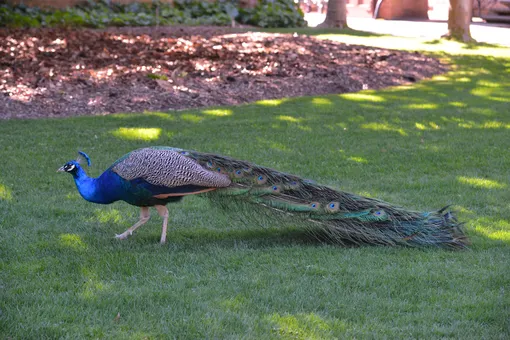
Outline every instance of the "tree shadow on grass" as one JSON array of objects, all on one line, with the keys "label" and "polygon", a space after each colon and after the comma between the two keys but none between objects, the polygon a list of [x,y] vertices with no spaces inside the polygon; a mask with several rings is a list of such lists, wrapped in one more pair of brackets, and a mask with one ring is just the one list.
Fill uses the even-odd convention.
[{"label": "tree shadow on grass", "polygon": [[[326,233],[318,232],[313,234],[307,230],[294,228],[290,227],[265,229],[254,225],[250,230],[243,227],[239,229],[219,230],[196,228],[184,229],[169,231],[168,236],[168,243],[181,245],[187,248],[200,247],[212,245],[223,248],[254,248],[252,249],[279,247],[284,246],[318,246],[332,244],[334,242],[328,241]],[[159,241],[159,235],[156,240],[152,235],[143,235],[148,242]],[[322,240],[319,236],[323,236]]]},{"label": "tree shadow on grass", "polygon": [[[499,45],[490,43],[482,42],[466,42],[461,44],[464,49],[475,50],[477,50],[483,48],[506,48],[506,47]],[[429,45],[438,45],[442,43],[442,39],[435,39],[428,41],[422,43]]]},{"label": "tree shadow on grass", "polygon": [[[327,231],[319,227],[312,229],[287,227],[278,229],[265,229],[257,226],[253,226],[249,231],[245,228],[225,230],[215,230],[195,228],[176,231],[169,231],[167,241],[170,246],[176,245],[184,247],[187,249],[213,246],[228,249],[236,249],[240,248],[259,249],[279,247],[285,246],[298,247],[319,247],[326,246],[338,248],[337,249],[378,247],[379,248],[437,250],[454,250],[451,248],[442,248],[438,246],[409,247],[401,245],[397,245],[393,246],[353,242],[350,240],[333,240]],[[490,242],[486,241],[483,233],[475,232],[475,234],[471,233],[467,236],[475,236],[483,245],[477,245],[476,248],[483,249],[495,246],[505,246],[504,242],[497,240]],[[159,235],[150,235],[146,234],[141,236],[141,240],[137,241],[135,236],[130,242],[156,243],[159,242]],[[469,244],[464,248],[458,248],[458,250],[468,250],[472,248]]]}]

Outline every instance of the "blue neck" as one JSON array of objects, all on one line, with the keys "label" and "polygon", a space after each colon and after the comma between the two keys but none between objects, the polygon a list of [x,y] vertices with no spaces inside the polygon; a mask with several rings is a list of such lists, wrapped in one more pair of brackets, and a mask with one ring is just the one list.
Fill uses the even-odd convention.
[{"label": "blue neck", "polygon": [[84,170],[80,167],[77,167],[77,169],[73,174],[74,180],[78,190],[81,196],[86,200],[90,202],[104,204],[108,204],[118,200],[116,196],[109,188],[104,186],[105,179],[103,179],[101,175],[99,178],[94,178],[88,177]]}]

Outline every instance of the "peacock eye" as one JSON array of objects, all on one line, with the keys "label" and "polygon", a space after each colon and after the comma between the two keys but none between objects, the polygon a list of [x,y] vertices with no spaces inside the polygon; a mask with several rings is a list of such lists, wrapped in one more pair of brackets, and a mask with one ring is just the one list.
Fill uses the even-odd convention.
[{"label": "peacock eye", "polygon": [[376,216],[384,216],[384,214],[385,214],[383,210],[378,210],[374,212],[373,215]]},{"label": "peacock eye", "polygon": [[64,168],[64,170],[68,172],[72,171],[75,167],[75,165],[73,164],[66,164]]}]

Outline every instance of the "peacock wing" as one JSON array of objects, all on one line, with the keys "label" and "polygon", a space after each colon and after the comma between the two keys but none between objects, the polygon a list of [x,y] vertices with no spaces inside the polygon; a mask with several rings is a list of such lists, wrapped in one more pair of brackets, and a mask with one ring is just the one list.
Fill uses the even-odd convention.
[{"label": "peacock wing", "polygon": [[227,175],[205,169],[193,160],[184,156],[175,150],[169,149],[144,148],[133,151],[112,167],[111,170],[126,180],[131,181],[137,179],[141,179],[155,186],[171,188],[192,187],[207,189],[221,188],[229,186],[231,182]]}]

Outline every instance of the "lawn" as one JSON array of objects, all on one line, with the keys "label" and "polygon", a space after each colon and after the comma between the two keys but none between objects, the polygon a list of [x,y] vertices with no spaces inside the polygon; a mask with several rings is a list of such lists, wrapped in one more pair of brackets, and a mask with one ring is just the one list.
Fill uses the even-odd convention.
[{"label": "lawn", "polygon": [[[366,338],[430,338],[501,339],[509,337],[510,231],[510,49],[389,37],[330,33],[320,36],[341,41],[385,47],[425,50],[453,64],[451,72],[414,85],[349,94],[262,101],[249,105],[168,112],[155,112],[61,119],[0,121],[0,338],[26,339],[61,338],[153,339],[162,338],[287,338],[291,339]],[[451,203],[458,213],[473,244],[468,251],[374,247],[342,247],[316,241],[298,228],[235,220],[235,211],[227,213],[210,206],[205,198],[190,197],[177,205],[169,205],[172,221],[166,246],[158,244],[161,222],[153,211],[153,219],[126,242],[112,238],[137,220],[139,209],[120,202],[105,207],[88,203],[79,196],[69,175],[55,173],[56,169],[75,156],[78,149],[85,151],[93,158],[89,174],[96,177],[117,158],[132,149],[152,145],[166,145],[224,154],[306,177],[339,189],[382,199],[414,209],[431,210]]]}]

